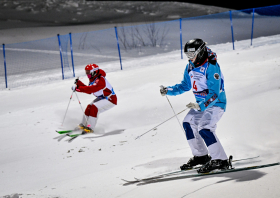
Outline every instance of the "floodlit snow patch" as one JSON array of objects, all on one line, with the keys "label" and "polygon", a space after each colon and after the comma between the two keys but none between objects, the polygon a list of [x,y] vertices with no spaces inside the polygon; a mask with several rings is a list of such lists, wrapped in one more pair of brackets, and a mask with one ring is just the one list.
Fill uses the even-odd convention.
[{"label": "floodlit snow patch", "polygon": [[[176,119],[172,119],[136,140],[134,139],[174,115],[166,98],[159,94],[159,85],[173,85],[181,82],[187,59],[178,59],[179,50],[174,52],[137,59],[129,60],[129,67],[122,71],[108,72],[115,65],[119,64],[118,60],[98,65],[107,72],[107,78],[113,86],[118,98],[118,105],[109,111],[101,114],[96,127],[96,134],[78,138],[69,144],[67,138],[56,133],[57,129],[72,129],[81,121],[83,113],[79,104],[80,100],[83,110],[95,97],[77,92],[79,99],[74,94],[69,105],[64,124],[61,126],[71,94],[72,79],[61,81],[47,81],[48,83],[23,88],[1,91],[0,115],[1,125],[0,176],[0,196],[9,195],[16,192],[23,197],[65,197],[69,198],[84,197],[119,197],[123,198],[134,197],[183,197],[191,194],[196,197],[202,197],[206,194],[214,194],[218,198],[226,197],[230,191],[231,197],[278,197],[280,193],[278,183],[280,172],[278,166],[271,168],[193,179],[181,179],[140,186],[132,185],[124,186],[121,178],[130,180],[136,177],[150,176],[167,171],[176,170],[192,156],[184,134]],[[233,155],[234,160],[261,155],[258,159],[251,162],[236,163],[236,167],[269,163],[280,161],[280,138],[279,127],[280,104],[278,101],[280,97],[280,59],[278,52],[280,45],[280,35],[254,39],[254,47],[249,47],[248,40],[236,42],[236,50],[231,50],[231,43],[209,46],[218,56],[218,61],[225,77],[225,87],[228,103],[227,109],[217,128],[217,133],[228,155]],[[176,113],[182,111],[189,102],[194,102],[194,97],[191,91],[178,96],[168,97]],[[83,70],[78,71],[81,81],[88,83]],[[188,110],[178,115],[178,121],[182,122]],[[217,188],[212,188],[214,184],[220,188],[217,195]],[[43,78],[51,73],[41,74]],[[146,61],[151,64],[143,65]],[[204,186],[203,190],[197,190]]]}]

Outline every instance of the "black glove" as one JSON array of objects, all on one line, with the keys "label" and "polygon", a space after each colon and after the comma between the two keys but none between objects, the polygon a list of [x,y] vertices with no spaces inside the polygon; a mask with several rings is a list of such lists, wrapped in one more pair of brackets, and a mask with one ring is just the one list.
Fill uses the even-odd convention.
[{"label": "black glove", "polygon": [[75,79],[74,84],[77,84],[78,80],[79,82],[79,77]]},{"label": "black glove", "polygon": [[162,84],[160,87],[160,92],[162,96],[165,96],[167,93],[168,91],[166,86],[165,88]]}]

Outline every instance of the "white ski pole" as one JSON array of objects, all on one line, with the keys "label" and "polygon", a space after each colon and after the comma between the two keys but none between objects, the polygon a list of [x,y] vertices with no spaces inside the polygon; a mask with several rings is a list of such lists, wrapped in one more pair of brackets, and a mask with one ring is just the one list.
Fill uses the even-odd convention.
[{"label": "white ski pole", "polygon": [[[76,92],[75,93],[77,98],[83,113],[83,115],[86,121],[86,125],[84,126],[87,126],[88,118],[86,118],[85,114],[80,101]],[[89,116],[88,115],[88,117],[89,117]]]},{"label": "white ski pole", "polygon": [[63,126],[64,121],[66,116],[67,110],[68,112],[69,105],[73,95],[74,91],[73,91],[70,98],[66,111],[64,116],[63,121],[61,126]]},{"label": "white ski pole", "polygon": [[165,95],[173,111],[175,116],[176,116],[178,122],[181,128],[185,135],[185,132],[182,126],[182,125],[179,120],[170,102],[167,96],[168,95]]},{"label": "white ski pole", "polygon": [[[80,101],[77,93],[75,92],[77,98],[79,103],[84,117],[86,121],[86,127],[87,125],[87,124],[89,116],[87,117],[86,118],[85,113],[83,109]],[[79,77],[77,77],[76,80],[80,80],[79,79]],[[77,82],[78,81],[76,81],[76,82]],[[76,83],[75,82],[75,84],[76,84]]]},{"label": "white ski pole", "polygon": [[[164,123],[171,119],[175,117],[177,115],[175,115],[173,116],[161,123],[151,129],[137,137],[135,140],[138,139],[149,132],[153,130]],[[186,109],[185,109],[182,111],[176,114],[178,115],[188,109],[187,107]]]}]

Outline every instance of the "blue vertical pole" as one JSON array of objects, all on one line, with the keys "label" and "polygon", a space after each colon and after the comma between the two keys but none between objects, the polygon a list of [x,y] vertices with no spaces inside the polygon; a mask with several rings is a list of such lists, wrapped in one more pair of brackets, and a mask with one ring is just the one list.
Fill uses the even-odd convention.
[{"label": "blue vertical pole", "polygon": [[233,46],[233,50],[235,50],[234,45],[234,38],[233,29],[232,16],[232,12],[230,9],[229,13],[230,11],[230,17],[231,25],[232,39]]},{"label": "blue vertical pole", "polygon": [[69,33],[70,41],[71,57],[72,63],[73,73],[73,77],[75,77],[74,63],[73,57],[73,53],[72,42],[72,38],[71,33]]},{"label": "blue vertical pole", "polygon": [[5,49],[5,44],[3,44],[3,53],[4,63],[5,77],[6,88],[8,88],[7,80],[7,76],[6,63]]},{"label": "blue vertical pole", "polygon": [[181,59],[183,59],[182,45],[182,20],[180,17],[180,39],[181,53]]},{"label": "blue vertical pole", "polygon": [[254,17],[255,7],[253,10],[252,22],[252,26],[251,37],[251,47],[252,45],[253,36],[254,22]]},{"label": "blue vertical pole", "polygon": [[117,42],[118,48],[119,56],[121,68],[122,71],[122,65],[121,56],[119,44],[118,35],[117,31],[117,27],[115,27],[115,31]]},{"label": "blue vertical pole", "polygon": [[59,46],[60,52],[61,63],[62,73],[62,78],[64,81],[64,76],[63,65],[62,52],[61,44],[60,40],[60,36],[61,35],[57,34]]}]

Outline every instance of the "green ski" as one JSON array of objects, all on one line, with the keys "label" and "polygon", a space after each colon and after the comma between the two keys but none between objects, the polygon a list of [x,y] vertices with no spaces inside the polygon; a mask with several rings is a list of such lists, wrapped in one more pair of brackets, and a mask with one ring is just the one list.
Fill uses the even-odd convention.
[{"label": "green ski", "polygon": [[62,134],[70,133],[74,131],[75,130],[70,130],[58,131],[56,130],[57,133]]}]

